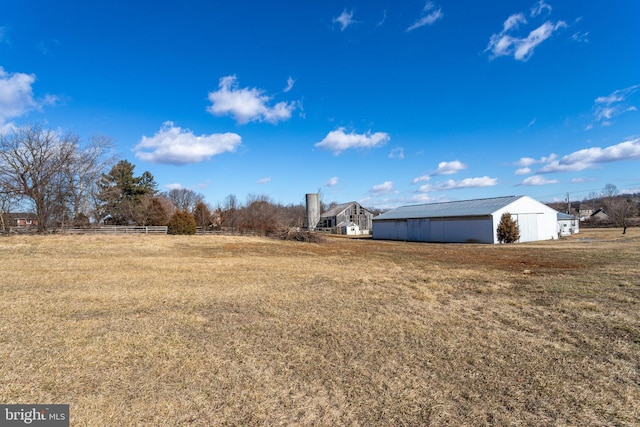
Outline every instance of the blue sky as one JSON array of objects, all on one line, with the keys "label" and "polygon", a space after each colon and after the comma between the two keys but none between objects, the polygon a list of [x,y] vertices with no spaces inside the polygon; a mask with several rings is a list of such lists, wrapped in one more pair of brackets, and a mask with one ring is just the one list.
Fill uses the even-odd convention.
[{"label": "blue sky", "polygon": [[581,199],[611,183],[623,192],[640,191],[640,1],[622,0],[607,3],[581,0],[509,1],[264,1],[4,1],[0,7],[0,129],[36,122],[84,137],[99,134],[114,138],[119,156],[135,164],[137,173],[152,172],[162,190],[183,187],[202,193],[213,207],[230,193],[242,200],[249,195],[265,194],[281,204],[303,203],[305,193],[321,191],[325,202],[360,201],[364,206],[386,208],[409,204],[522,194],[545,201]]}]

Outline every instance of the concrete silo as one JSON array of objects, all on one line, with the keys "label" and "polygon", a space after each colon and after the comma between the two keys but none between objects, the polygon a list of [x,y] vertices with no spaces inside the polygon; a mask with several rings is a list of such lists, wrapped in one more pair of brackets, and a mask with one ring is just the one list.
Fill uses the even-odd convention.
[{"label": "concrete silo", "polygon": [[306,203],[307,221],[307,225],[308,229],[313,230],[316,226],[320,220],[320,202],[318,193],[310,193],[306,195]]}]

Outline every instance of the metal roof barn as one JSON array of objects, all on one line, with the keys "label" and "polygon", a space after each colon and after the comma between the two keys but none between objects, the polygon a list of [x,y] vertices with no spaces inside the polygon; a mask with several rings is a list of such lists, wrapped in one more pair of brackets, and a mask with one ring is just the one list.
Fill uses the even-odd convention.
[{"label": "metal roof barn", "polygon": [[407,206],[392,210],[373,218],[373,239],[431,242],[472,243],[498,243],[496,230],[503,213],[508,212],[517,223],[520,231],[520,242],[557,239],[558,235],[557,211],[527,196],[508,196],[502,197]]}]

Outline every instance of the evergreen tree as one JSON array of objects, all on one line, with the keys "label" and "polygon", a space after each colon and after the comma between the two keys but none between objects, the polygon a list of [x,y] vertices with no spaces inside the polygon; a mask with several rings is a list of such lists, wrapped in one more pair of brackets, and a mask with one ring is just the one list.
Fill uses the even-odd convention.
[{"label": "evergreen tree", "polygon": [[176,235],[194,235],[196,232],[196,221],[194,217],[190,212],[182,210],[177,210],[172,216],[169,221],[168,228],[168,233]]},{"label": "evergreen tree", "polygon": [[99,184],[99,193],[98,198],[102,202],[101,217],[108,218],[111,223],[119,225],[128,225],[131,223],[137,223],[136,218],[143,217],[147,215],[140,215],[139,209],[145,209],[145,205],[142,201],[147,197],[155,195],[157,185],[153,177],[149,172],[145,172],[139,177],[134,177],[134,170],[135,166],[126,160],[122,160],[115,165],[108,174],[103,174]]},{"label": "evergreen tree", "polygon": [[500,243],[513,243],[519,241],[520,235],[519,228],[517,222],[513,219],[509,213],[506,212],[502,214],[501,220],[497,228],[497,238]]}]

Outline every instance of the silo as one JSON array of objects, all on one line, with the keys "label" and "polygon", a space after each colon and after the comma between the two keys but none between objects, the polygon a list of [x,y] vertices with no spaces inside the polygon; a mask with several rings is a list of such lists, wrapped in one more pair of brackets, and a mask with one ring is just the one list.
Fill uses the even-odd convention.
[{"label": "silo", "polygon": [[319,222],[320,218],[320,208],[319,193],[310,193],[306,195],[306,201],[307,221],[307,225],[308,229],[313,230]]}]

